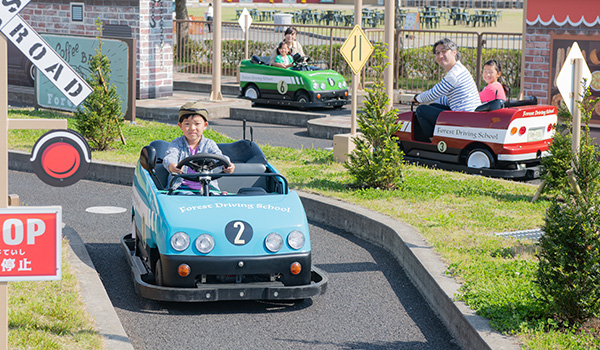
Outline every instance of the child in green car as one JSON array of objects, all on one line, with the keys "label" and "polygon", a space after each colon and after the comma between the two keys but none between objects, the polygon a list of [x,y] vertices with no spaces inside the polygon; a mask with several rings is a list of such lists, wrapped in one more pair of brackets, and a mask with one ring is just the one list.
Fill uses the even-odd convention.
[{"label": "child in green car", "polygon": [[289,49],[288,45],[284,42],[282,42],[278,45],[277,50],[279,54],[275,57],[275,61],[272,65],[276,67],[285,68],[291,68],[293,65],[293,60],[292,56],[289,55]]}]

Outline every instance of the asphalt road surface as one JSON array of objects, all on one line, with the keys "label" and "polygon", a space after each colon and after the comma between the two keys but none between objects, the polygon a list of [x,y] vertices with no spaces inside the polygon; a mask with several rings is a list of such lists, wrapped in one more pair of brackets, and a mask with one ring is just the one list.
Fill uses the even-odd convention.
[{"label": "asphalt road surface", "polygon": [[[131,187],[83,180],[69,187],[55,188],[42,183],[34,174],[9,171],[9,193],[19,194],[22,205],[61,205],[63,209],[63,222],[79,233],[84,242],[124,327],[136,349],[396,349],[460,349],[394,259],[382,249],[348,234],[311,223],[311,240],[313,247],[313,263],[328,273],[329,281],[327,291],[322,295],[300,302],[265,302],[257,301],[202,303],[192,304],[158,302],[140,298],[135,293],[129,270],[118,241],[130,228]],[[98,214],[85,210],[98,205],[125,209],[116,214]]]}]

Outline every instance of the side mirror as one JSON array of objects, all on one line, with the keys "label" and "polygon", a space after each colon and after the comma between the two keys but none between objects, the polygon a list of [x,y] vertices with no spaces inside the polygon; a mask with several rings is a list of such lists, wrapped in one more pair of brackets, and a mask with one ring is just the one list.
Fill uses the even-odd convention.
[{"label": "side mirror", "polygon": [[153,173],[156,163],[156,151],[154,147],[150,146],[146,146],[142,148],[140,156],[140,164],[143,168],[151,173]]}]

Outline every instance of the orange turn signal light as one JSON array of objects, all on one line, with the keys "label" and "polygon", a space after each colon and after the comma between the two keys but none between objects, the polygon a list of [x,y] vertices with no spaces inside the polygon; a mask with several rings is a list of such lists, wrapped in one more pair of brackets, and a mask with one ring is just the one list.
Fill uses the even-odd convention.
[{"label": "orange turn signal light", "polygon": [[182,277],[186,277],[190,274],[191,270],[190,266],[186,264],[181,264],[178,268],[178,274]]},{"label": "orange turn signal light", "polygon": [[301,272],[302,268],[300,263],[298,262],[293,262],[290,267],[290,271],[293,275],[297,275]]}]

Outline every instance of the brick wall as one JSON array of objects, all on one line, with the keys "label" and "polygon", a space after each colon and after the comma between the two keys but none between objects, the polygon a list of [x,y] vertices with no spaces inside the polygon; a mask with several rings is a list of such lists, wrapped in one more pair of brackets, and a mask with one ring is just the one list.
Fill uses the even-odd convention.
[{"label": "brick wall", "polygon": [[72,3],[84,3],[84,15],[83,22],[71,22],[70,1],[62,0],[47,1],[33,0],[19,13],[34,29],[41,33],[50,33],[80,35],[97,36],[95,21],[99,17],[105,25],[130,26],[132,37],[137,40],[137,98],[142,99],[159,97],[172,95],[173,78],[172,55],[172,44],[173,40],[172,29],[172,1],[166,0],[160,0],[156,2],[149,0],[79,0]]},{"label": "brick wall", "polygon": [[525,54],[524,81],[523,90],[526,96],[536,96],[541,104],[550,104],[549,90],[551,67],[551,34],[564,35],[600,36],[600,26],[588,27],[584,24],[577,26],[572,26],[568,24],[561,26],[554,24],[546,26],[539,23],[535,25],[528,25],[525,37]]}]

